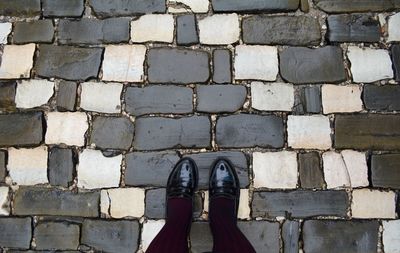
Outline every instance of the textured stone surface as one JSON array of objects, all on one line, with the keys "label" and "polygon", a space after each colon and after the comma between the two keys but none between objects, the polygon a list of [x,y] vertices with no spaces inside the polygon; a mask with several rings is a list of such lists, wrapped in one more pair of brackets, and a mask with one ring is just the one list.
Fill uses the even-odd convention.
[{"label": "textured stone surface", "polygon": [[[170,0],[170,4],[173,3],[179,5],[177,6],[167,8],[169,12],[178,13],[185,12],[204,13],[208,12],[209,6],[209,0]],[[184,5],[181,8],[180,5]]]},{"label": "textured stone surface", "polygon": [[252,107],[257,110],[274,111],[291,111],[293,107],[294,103],[294,90],[293,85],[289,84],[281,83],[274,83],[264,84],[260,82],[254,82],[251,84],[252,102]]},{"label": "textured stone surface", "polygon": [[230,11],[239,12],[277,12],[292,11],[296,10],[299,6],[299,0],[270,1],[256,0],[212,0],[213,10],[217,12],[226,12]]},{"label": "textured stone surface", "polygon": [[[204,44],[215,45],[228,44],[232,44],[238,41],[240,36],[240,30],[239,17],[235,12],[231,14],[217,14],[203,18],[198,21],[199,35],[200,39],[200,43]],[[223,33],[220,32],[223,31]]]},{"label": "textured stone surface", "polygon": [[353,218],[370,219],[377,218],[381,218],[394,219],[396,216],[396,197],[395,193],[391,191],[385,192],[377,190],[363,189],[356,189],[358,190],[353,190],[351,207],[352,213]]},{"label": "textured stone surface", "polygon": [[8,45],[4,46],[1,59],[0,68],[0,79],[12,79],[25,78],[29,78],[31,73],[30,72],[32,68],[33,64],[33,57],[36,49],[35,44],[28,44],[24,45]]},{"label": "textured stone surface", "polygon": [[66,113],[56,112],[51,112],[47,114],[47,120],[46,143],[49,144],[58,144],[63,143],[69,145],[84,146],[85,142],[85,134],[89,127],[87,116],[84,112],[75,112],[71,113],[67,112]]},{"label": "textured stone surface", "polygon": [[363,97],[364,103],[366,108],[370,110],[385,111],[393,111],[400,110],[400,87],[392,85],[379,86],[371,85],[365,85],[364,88]]},{"label": "textured stone surface", "polygon": [[10,214],[10,204],[11,198],[9,195],[9,187],[7,186],[0,186],[0,216],[4,215],[5,216]]},{"label": "textured stone surface", "polygon": [[74,111],[75,109],[76,100],[77,92],[77,83],[73,82],[65,81],[60,81],[56,100],[57,109],[60,111]]},{"label": "textured stone surface", "polygon": [[400,220],[395,220],[393,221],[384,221],[382,222],[383,226],[383,243],[385,251],[385,252],[389,252],[398,253],[400,250]]},{"label": "textured stone surface", "polygon": [[213,248],[213,240],[210,228],[208,223],[204,222],[194,222],[191,227],[190,235],[191,243],[191,249],[193,253],[211,252]]},{"label": "textured stone surface", "polygon": [[299,251],[299,243],[298,243],[300,236],[299,227],[300,229],[300,223],[296,221],[292,221],[288,220],[283,223],[282,230],[282,236],[284,248],[284,252],[287,253],[298,253]]},{"label": "textured stone surface", "polygon": [[119,16],[129,16],[137,14],[156,13],[164,13],[166,9],[166,4],[164,0],[156,0],[149,2],[146,0],[118,0],[111,2],[107,0],[90,0],[89,4],[92,8],[95,14],[100,17]]},{"label": "textured stone surface", "polygon": [[271,252],[279,252],[279,223],[275,222],[261,221],[254,221],[252,222],[239,222],[238,225],[239,229],[248,237],[250,242],[256,251],[257,252],[262,252],[266,249]]},{"label": "textured stone surface", "polygon": [[12,81],[8,81],[10,82],[0,82],[0,110],[3,111],[9,111],[14,110],[16,106],[15,102],[16,88],[16,82]]},{"label": "textured stone surface", "polygon": [[316,6],[326,12],[331,13],[353,12],[384,11],[389,11],[394,10],[400,8],[400,3],[396,0],[372,0],[374,1],[366,0],[350,0],[352,1],[344,0],[315,0]]},{"label": "textured stone surface", "polygon": [[50,184],[53,185],[67,187],[72,183],[74,170],[75,168],[74,155],[72,150],[68,149],[52,148],[49,153],[48,166],[48,175]]},{"label": "textured stone surface", "polygon": [[6,169],[6,161],[7,163],[6,159],[7,153],[5,151],[1,150],[0,151],[0,183],[5,181],[4,180],[6,175],[7,170]]},{"label": "textured stone surface", "polygon": [[320,167],[320,155],[316,152],[310,152],[308,153],[300,153],[298,156],[298,161],[300,181],[301,188],[306,188],[308,189],[317,188],[319,189],[323,187],[324,181],[323,175],[322,171]]},{"label": "textured stone surface", "polygon": [[16,107],[19,108],[32,108],[41,106],[48,103],[49,99],[53,96],[54,90],[54,83],[46,80],[29,80],[27,81],[23,80],[22,82],[17,84],[15,99]]},{"label": "textured stone surface", "polygon": [[29,17],[37,16],[40,14],[41,8],[40,0],[33,0],[29,1],[25,0],[11,0],[13,1],[7,0],[9,1],[2,1],[0,4],[0,15],[3,16]]},{"label": "textured stone surface", "polygon": [[159,219],[165,217],[165,205],[166,191],[165,187],[160,189],[156,189],[148,190],[146,193],[146,203],[145,216],[151,218]]},{"label": "textured stone surface", "polygon": [[42,0],[42,4],[43,14],[44,16],[53,17],[61,17],[65,16],[72,17],[78,17],[82,16],[84,9],[84,0],[71,0],[67,1],[63,0]]},{"label": "textured stone surface", "polygon": [[31,222],[31,218],[13,218],[5,217],[0,219],[0,227],[2,228],[0,232],[0,245],[3,247],[17,248],[24,249],[28,249],[30,246],[32,231]]},{"label": "textured stone surface", "polygon": [[392,57],[393,67],[396,79],[396,81],[400,81],[400,45],[393,45],[391,48]]},{"label": "textured stone surface", "polygon": [[[390,17],[388,21],[388,41],[400,41],[400,32],[398,28],[400,25],[400,14],[398,13],[391,16]],[[400,7],[400,3],[398,3],[399,6],[397,7]]]},{"label": "textured stone surface", "polygon": [[118,83],[103,83],[91,82],[81,83],[82,90],[81,94],[80,107],[85,110],[92,111],[107,113],[119,113],[121,110],[121,96],[123,85]]},{"label": "textured stone surface", "polygon": [[16,22],[14,28],[14,32],[13,39],[14,43],[19,44],[23,44],[32,42],[47,43],[51,43],[53,39],[54,33],[54,28],[52,20],[45,19],[47,20],[39,20],[28,22]]},{"label": "textured stone surface", "polygon": [[143,225],[143,231],[142,229],[141,240],[142,248],[145,252],[146,251],[148,247],[153,240],[159,232],[163,227],[165,223],[165,221],[163,220],[147,220]]},{"label": "textured stone surface", "polygon": [[295,108],[301,112],[316,113],[320,113],[321,111],[321,103],[322,105],[321,96],[321,91],[320,87],[316,86],[308,86],[301,88],[299,96],[299,102],[295,103]]},{"label": "textured stone surface", "polygon": [[197,30],[196,19],[197,18],[193,15],[189,14],[188,15],[184,15],[176,17],[176,36],[177,44],[180,45],[190,45],[199,43],[199,38]]},{"label": "textured stone surface", "polygon": [[197,111],[208,112],[212,113],[223,112],[234,112],[240,109],[243,105],[246,99],[247,91],[245,87],[240,85],[197,85],[196,89],[197,93]]},{"label": "textured stone surface", "polygon": [[230,83],[232,80],[232,59],[231,53],[229,50],[217,49],[213,51],[213,81],[216,83]]},{"label": "textured stone surface", "polygon": [[[355,112],[360,112],[363,108],[363,104],[361,98],[362,87],[355,85],[337,86],[339,85],[323,85],[321,90],[322,96],[322,100],[323,110],[324,114],[334,113]],[[338,103],[338,99],[340,99],[340,103]]]},{"label": "textured stone surface", "polygon": [[101,203],[102,209],[108,213],[112,218],[116,218],[133,217],[139,218],[143,216],[145,211],[145,193],[144,189],[138,188],[120,188],[114,189],[102,190],[101,195]]},{"label": "textured stone surface", "polygon": [[135,20],[131,22],[131,38],[133,42],[146,42],[150,41],[157,42],[165,42],[172,43],[174,38],[174,17],[169,14],[147,14],[149,15],[144,15]]},{"label": "textured stone surface", "polygon": [[373,187],[379,187],[400,189],[400,154],[384,154],[380,155],[372,155],[371,160],[371,179]]},{"label": "textured stone surface", "polygon": [[7,44],[8,40],[8,37],[12,30],[12,23],[8,22],[0,23],[0,44]]},{"label": "textured stone surface", "polygon": [[34,234],[36,245],[36,249],[41,250],[51,249],[68,250],[77,250],[79,243],[80,229],[78,225],[50,222],[45,223],[41,223],[35,227]]}]

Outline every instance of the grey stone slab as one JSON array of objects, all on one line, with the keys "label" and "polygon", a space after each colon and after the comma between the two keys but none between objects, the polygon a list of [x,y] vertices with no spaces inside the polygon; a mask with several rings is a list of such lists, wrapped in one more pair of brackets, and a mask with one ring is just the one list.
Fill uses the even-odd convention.
[{"label": "grey stone slab", "polygon": [[240,109],[243,105],[246,99],[247,91],[245,87],[240,85],[197,85],[197,111],[213,113],[224,112],[234,112]]},{"label": "grey stone slab", "polygon": [[190,148],[208,148],[211,144],[211,124],[209,118],[205,116],[194,116],[177,119],[155,117],[157,118],[142,118],[136,119],[134,147],[139,150],[158,150],[181,147]]},{"label": "grey stone slab", "polygon": [[60,81],[56,100],[57,108],[60,111],[74,111],[75,109],[76,100],[77,92],[77,83],[75,82],[66,81],[62,80],[64,81]]},{"label": "grey stone slab", "polygon": [[1,226],[0,235],[0,247],[15,248],[24,249],[28,249],[30,246],[32,232],[31,222],[31,218],[0,217],[0,228]]},{"label": "grey stone slab", "polygon": [[35,65],[35,70],[37,75],[45,77],[52,77],[70,80],[85,80],[92,77],[97,77],[99,72],[103,50],[102,48],[81,48],[69,46],[41,45],[39,47],[39,55]]},{"label": "grey stone slab", "polygon": [[42,0],[43,15],[47,17],[81,17],[83,13],[84,9],[84,0],[67,0],[69,1],[63,0]]},{"label": "grey stone slab", "polygon": [[50,43],[53,41],[54,33],[54,28],[53,21],[49,19],[43,20],[37,20],[29,22],[16,22],[14,25],[14,32],[13,39],[14,43],[18,44],[22,44],[34,42],[39,43]]},{"label": "grey stone slab", "polygon": [[77,21],[73,20],[61,19],[58,28],[58,39],[59,43],[64,44],[98,44],[115,43],[128,42],[130,35],[130,18],[111,18],[102,20],[85,18]]},{"label": "grey stone slab", "polygon": [[232,58],[231,53],[229,50],[221,49],[217,49],[213,51],[213,81],[216,83],[228,83],[232,82]]},{"label": "grey stone slab", "polygon": [[0,150],[0,183],[4,182],[6,174],[6,161],[7,155],[6,151],[4,151]]},{"label": "grey stone slab", "polygon": [[400,0],[314,0],[315,5],[322,10],[328,13],[337,13],[358,12],[372,12],[389,11],[396,10],[400,8]]},{"label": "grey stone slab", "polygon": [[64,191],[54,188],[30,187],[20,187],[15,196],[14,205],[14,214],[19,215],[48,215],[67,216],[98,217],[99,215],[99,208],[100,196],[99,192],[75,193],[68,191]]},{"label": "grey stone slab", "polygon": [[312,83],[337,83],[346,80],[346,76],[341,48],[336,46],[328,46],[316,49],[312,49],[303,47],[289,47],[280,53],[280,72],[282,76],[286,81],[297,84]]},{"label": "grey stone slab", "polygon": [[54,249],[59,250],[77,250],[79,245],[80,231],[79,225],[63,223],[51,222],[39,223],[35,228],[34,233],[36,245],[36,250],[50,250]]},{"label": "grey stone slab", "polygon": [[126,111],[137,116],[153,113],[161,113],[165,114],[169,113],[178,114],[191,113],[193,110],[193,91],[191,88],[174,86],[149,86],[142,88],[132,87],[128,87],[125,95]]},{"label": "grey stone slab", "polygon": [[316,86],[311,86],[313,87],[304,87],[304,89],[302,89],[302,97],[305,101],[304,100],[305,107],[305,111],[311,113],[320,113],[321,111],[321,94],[320,87]]},{"label": "grey stone slab", "polygon": [[95,250],[113,253],[129,253],[136,252],[138,247],[139,231],[139,225],[138,221],[134,221],[122,220],[118,221],[98,220],[85,220],[82,226],[81,243],[91,247],[95,247]]},{"label": "grey stone slab", "polygon": [[318,253],[322,252],[331,253],[370,253],[377,252],[378,237],[379,231],[379,221],[342,221],[320,220],[310,220],[304,222],[303,231],[304,251],[308,253]]},{"label": "grey stone slab", "polygon": [[146,217],[154,219],[160,219],[165,218],[166,205],[165,204],[166,195],[166,191],[165,187],[160,189],[155,189],[149,190],[146,192],[146,196],[145,215]]},{"label": "grey stone slab", "polygon": [[286,220],[283,224],[282,229],[282,235],[284,250],[285,253],[298,253],[299,251],[299,244],[300,234],[299,230],[300,224],[299,222],[295,221]]},{"label": "grey stone slab", "polygon": [[236,148],[249,147],[266,147],[279,148],[284,146],[284,135],[283,122],[281,118],[273,115],[264,116],[245,114],[239,114],[225,117],[220,117],[217,122],[216,131],[216,142],[221,147],[232,147]]},{"label": "grey stone slab", "polygon": [[178,84],[199,83],[203,83],[207,82],[210,76],[209,55],[206,51],[184,49],[166,48],[154,48],[149,50],[147,57],[148,71],[148,80],[152,83],[174,83]]},{"label": "grey stone slab", "polygon": [[111,149],[126,150],[130,148],[132,144],[133,140],[134,132],[134,125],[128,118],[124,117],[109,117],[99,116],[94,118],[93,125],[93,130],[90,136],[90,143],[95,144],[97,148],[106,149]]},{"label": "grey stone slab", "polygon": [[279,12],[294,11],[298,9],[299,5],[299,0],[212,0],[212,4],[214,12],[259,12],[268,13]]},{"label": "grey stone slab", "polygon": [[166,13],[166,4],[165,0],[154,0],[150,1],[146,0],[116,0],[112,1],[106,0],[90,0],[89,3],[96,16],[102,17],[119,16],[128,16],[140,14],[157,13]]},{"label": "grey stone slab", "polygon": [[277,253],[279,252],[280,244],[279,239],[280,235],[279,222],[255,221],[250,222],[238,222],[238,227],[250,242],[256,251],[262,253],[270,252]]},{"label": "grey stone slab", "polygon": [[27,113],[16,113],[4,115],[0,115],[0,146],[18,146],[37,145],[41,143],[43,139],[43,112],[29,112]]},{"label": "grey stone slab", "polygon": [[198,44],[199,42],[199,38],[197,30],[196,22],[196,18],[195,15],[193,15],[189,14],[189,15],[178,16],[176,20],[177,24],[176,23],[177,43],[179,45],[189,45]]},{"label": "grey stone slab", "polygon": [[393,111],[400,110],[400,86],[396,85],[391,85],[379,86],[367,84],[364,87],[363,97],[364,103],[366,108],[370,110],[385,111]]},{"label": "grey stone slab", "polygon": [[31,17],[40,15],[41,9],[41,5],[40,0],[4,0],[0,1],[0,16],[6,16],[27,17]]},{"label": "grey stone slab", "polygon": [[341,15],[335,15],[329,16],[327,20],[328,28],[327,39],[332,42],[379,42],[381,34],[379,21],[374,19],[372,15],[348,14],[343,14]]},{"label": "grey stone slab", "polygon": [[0,82],[0,111],[8,111],[15,110],[16,105],[15,102],[16,86],[16,82],[14,81],[9,81],[5,82]]},{"label": "grey stone slab", "polygon": [[213,239],[210,228],[209,223],[205,222],[193,222],[191,228],[190,234],[191,244],[191,251],[192,253],[196,253],[211,252],[213,248]]},{"label": "grey stone slab", "polygon": [[307,153],[298,153],[298,162],[300,178],[300,184],[302,188],[310,189],[317,188],[322,188],[324,184],[323,172],[320,166],[320,157],[318,152],[311,152]]},{"label": "grey stone slab", "polygon": [[308,13],[310,9],[309,3],[308,0],[300,0],[300,7],[301,11],[302,11],[306,13]]},{"label": "grey stone slab", "polygon": [[283,216],[289,218],[291,217],[302,218],[318,216],[330,216],[347,217],[347,209],[349,205],[349,199],[347,193],[344,191],[305,191],[297,190],[299,191],[283,192],[255,192],[253,198],[252,207],[253,213],[253,217],[272,217]]},{"label": "grey stone slab", "polygon": [[319,45],[321,41],[321,29],[318,20],[312,17],[304,16],[276,16],[256,15],[254,16],[245,17],[242,24],[243,40],[246,44],[264,44],[293,45],[302,46]]},{"label": "grey stone slab", "polygon": [[400,81],[400,45],[396,45],[398,44],[391,46],[391,51],[392,57],[393,67],[395,75],[396,81]]},{"label": "grey stone slab", "polygon": [[396,189],[400,189],[400,154],[384,154],[380,155],[372,155],[371,160],[371,175],[372,185],[375,187],[392,188]]},{"label": "grey stone slab", "polygon": [[49,153],[48,164],[48,171],[49,181],[51,185],[67,187],[72,183],[73,179],[73,175],[75,167],[74,157],[73,156],[73,151],[70,149],[52,148]]}]

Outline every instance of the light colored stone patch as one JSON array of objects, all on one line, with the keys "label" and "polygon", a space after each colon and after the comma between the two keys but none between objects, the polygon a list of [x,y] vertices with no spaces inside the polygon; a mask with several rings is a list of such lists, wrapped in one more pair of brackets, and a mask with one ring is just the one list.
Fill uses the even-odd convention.
[{"label": "light colored stone patch", "polygon": [[118,187],[120,182],[121,170],[122,154],[114,157],[105,157],[100,150],[95,150],[85,149],[80,153],[79,158],[79,163],[77,166],[78,183],[78,187],[89,189],[104,188]]},{"label": "light colored stone patch", "polygon": [[384,218],[392,219],[396,217],[395,209],[396,205],[395,199],[396,197],[395,192],[390,191],[388,192],[382,192],[378,190],[362,189],[356,189],[358,190],[353,190],[351,207],[352,213],[352,217],[355,218],[370,219],[379,218],[386,219]]},{"label": "light colored stone patch", "polygon": [[352,150],[342,150],[341,155],[347,168],[350,178],[352,187],[360,187],[367,186],[369,185],[368,176],[368,167],[366,159],[366,155],[364,152],[360,152]]},{"label": "light colored stone patch", "polygon": [[200,43],[204,44],[215,45],[231,44],[237,42],[240,36],[240,29],[239,18],[237,14],[233,13],[234,14],[218,14],[206,17],[198,21],[199,33]]},{"label": "light colored stone patch", "polygon": [[400,220],[394,220],[390,221],[382,221],[383,227],[383,244],[385,252],[386,253],[400,253]]},{"label": "light colored stone patch", "polygon": [[144,189],[140,188],[119,188],[115,189],[101,190],[101,212],[103,213],[109,214],[112,218],[117,218],[132,217],[139,218],[143,216],[145,211],[145,193]]},{"label": "light colored stone patch", "polygon": [[361,98],[361,87],[357,85],[349,85],[345,86],[333,85],[323,85],[321,91],[322,95],[322,99],[323,109],[324,114],[334,113],[349,112],[358,112],[363,109],[362,105],[363,105]]},{"label": "light colored stone patch", "polygon": [[186,6],[182,7],[183,8],[177,7],[169,7],[168,10],[171,13],[176,13],[191,12],[189,11],[196,13],[207,13],[209,8],[209,0],[170,0],[169,3],[172,4],[182,4]]},{"label": "light colored stone patch", "polygon": [[163,227],[165,223],[165,220],[148,220],[143,224],[143,228],[141,236],[141,240],[142,250],[145,252],[149,246],[152,241],[161,230]]},{"label": "light colored stone patch", "polygon": [[30,149],[26,148],[18,149],[12,148],[8,149],[8,168],[10,177],[13,182],[19,185],[31,185],[48,183],[47,170],[48,151],[46,146],[41,146],[36,148]]},{"label": "light colored stone patch", "polygon": [[261,153],[259,152],[253,153],[254,188],[260,188],[264,187],[274,189],[293,189],[297,187],[298,177],[297,156],[296,152],[283,151],[279,152],[271,152]]},{"label": "light colored stone patch", "polygon": [[46,80],[26,80],[28,81],[23,80],[17,86],[15,98],[16,108],[32,108],[40,106],[48,103],[49,99],[53,96],[54,92],[54,83]]},{"label": "light colored stone patch", "polygon": [[121,99],[120,97],[122,92],[123,86],[122,84],[114,83],[105,83],[87,82],[81,84],[82,88],[80,106],[83,110],[92,111],[107,113],[121,113]]},{"label": "light colored stone patch", "polygon": [[106,215],[106,216],[108,219],[111,215],[110,214],[110,200],[109,195],[107,190],[101,190],[100,195],[100,210],[101,214]]},{"label": "light colored stone patch", "polygon": [[303,149],[316,149],[325,150],[330,148],[332,143],[330,134],[331,134],[330,122],[328,117],[320,115],[310,116],[297,116],[289,115],[287,124],[288,138],[288,143],[289,147]]},{"label": "light colored stone patch", "polygon": [[342,158],[341,154],[337,153],[333,151],[323,153],[323,165],[325,180],[327,184],[327,188],[333,188],[346,187],[350,186],[350,181],[349,174],[346,169],[346,166]]},{"label": "light colored stone patch", "polygon": [[204,196],[203,209],[205,213],[205,216],[202,216],[207,219],[208,219],[209,205],[209,191],[207,190],[208,191],[204,191]]},{"label": "light colored stone patch", "polygon": [[240,80],[256,80],[275,81],[279,70],[278,55],[276,47],[268,46],[258,46],[238,45],[235,50],[235,61],[234,65],[235,71],[235,79]]},{"label": "light colored stone patch", "polygon": [[251,210],[250,211],[249,194],[249,190],[247,189],[241,189],[240,192],[240,198],[238,212],[238,218],[241,219],[249,219]]},{"label": "light colored stone patch", "polygon": [[0,216],[5,215],[9,215],[10,213],[10,199],[8,193],[9,195],[9,188],[4,186],[5,187],[0,187]]},{"label": "light colored stone patch", "polygon": [[33,58],[36,46],[33,44],[28,44],[24,45],[8,45],[4,46],[4,48],[0,65],[0,79],[11,79],[30,78],[30,72],[33,66]]},{"label": "light colored stone patch", "polygon": [[254,109],[268,111],[291,111],[293,107],[294,103],[294,89],[292,84],[278,83],[266,84],[259,82],[254,82],[251,84],[252,102],[252,106]]},{"label": "light colored stone patch", "polygon": [[12,23],[0,23],[0,44],[7,44],[7,39],[9,34],[11,33],[12,29]]},{"label": "light colored stone patch", "polygon": [[103,63],[102,69],[103,71],[102,80],[107,81],[130,82],[139,82],[143,81],[144,73],[144,63],[146,51],[146,47],[143,45],[110,45],[106,46]]},{"label": "light colored stone patch", "polygon": [[391,61],[390,56],[387,50],[379,49],[374,49],[366,48],[362,49],[358,47],[354,46],[349,46],[347,55],[351,63],[351,72],[353,77],[353,81],[359,83],[364,82],[368,83],[378,81],[384,79],[388,79],[393,78],[392,62]]},{"label": "light colored stone patch", "polygon": [[45,140],[46,144],[59,144],[63,143],[67,145],[76,146],[85,146],[85,134],[89,127],[86,113],[80,112],[49,112],[47,115],[47,128]]},{"label": "light colored stone patch", "polygon": [[[390,16],[388,23],[388,42],[399,41],[400,41],[400,13],[397,13],[397,14]],[[400,253],[400,250],[399,251]]]},{"label": "light colored stone patch", "polygon": [[147,42],[151,41],[158,42],[163,42],[172,43],[174,36],[174,19],[173,15],[165,14],[148,14],[142,16],[136,20],[131,22],[131,40],[134,42]]}]

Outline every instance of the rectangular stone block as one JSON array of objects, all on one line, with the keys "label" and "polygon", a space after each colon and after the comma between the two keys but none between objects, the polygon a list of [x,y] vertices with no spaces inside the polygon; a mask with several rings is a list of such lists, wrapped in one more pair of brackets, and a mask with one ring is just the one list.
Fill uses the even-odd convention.
[{"label": "rectangular stone block", "polygon": [[84,9],[84,0],[67,0],[69,1],[61,0],[42,0],[43,15],[47,17],[81,17],[83,13]]},{"label": "rectangular stone block", "polygon": [[311,152],[307,153],[302,153],[298,154],[298,159],[300,179],[300,184],[302,188],[306,188],[310,189],[317,188],[322,188],[324,183],[323,173],[320,167],[320,157],[318,152]]},{"label": "rectangular stone block", "polygon": [[4,151],[0,150],[0,183],[3,182],[4,182],[6,174],[6,151]]},{"label": "rectangular stone block", "polygon": [[30,78],[33,65],[33,60],[35,53],[36,49],[36,45],[32,43],[28,44],[20,45],[5,45],[2,50],[2,55],[0,67],[0,79],[15,79]]},{"label": "rectangular stone block", "polygon": [[14,43],[19,44],[23,44],[32,42],[47,43],[51,43],[53,39],[54,33],[54,28],[52,20],[47,19],[45,20],[39,20],[28,22],[16,22],[14,26],[14,32],[13,39]]},{"label": "rectangular stone block", "polygon": [[51,185],[57,185],[65,187],[69,186],[73,179],[73,175],[75,167],[74,157],[73,150],[69,149],[52,148],[49,153],[48,166],[48,173],[49,181]]},{"label": "rectangular stone block", "polygon": [[196,253],[211,252],[213,248],[213,240],[212,235],[209,224],[205,222],[194,222],[192,225],[190,232],[191,246],[191,252]]},{"label": "rectangular stone block", "polygon": [[0,82],[0,110],[5,111],[12,111],[14,110],[16,106],[15,99],[16,93],[16,89],[17,85],[15,81],[8,81],[4,82]]},{"label": "rectangular stone block", "polygon": [[64,81],[60,81],[56,100],[57,110],[62,111],[75,111],[75,107],[77,94],[77,83],[75,82]]},{"label": "rectangular stone block", "polygon": [[214,12],[264,12],[268,13],[277,12],[281,12],[294,11],[298,9],[299,5],[299,0],[282,0],[278,1],[272,0],[212,0],[212,4]]},{"label": "rectangular stone block", "polygon": [[103,18],[113,16],[128,16],[140,14],[153,13],[165,13],[166,9],[166,5],[165,0],[156,0],[152,1],[144,0],[116,0],[111,2],[107,0],[90,0],[89,4],[96,16]]},{"label": "rectangular stone block", "polygon": [[226,84],[222,85],[196,85],[197,95],[197,111],[207,112],[211,113],[226,112],[234,112],[240,109],[243,105],[245,101],[247,95],[247,91],[245,87],[240,85],[229,85]]},{"label": "rectangular stone block", "polygon": [[366,109],[381,111],[393,111],[400,110],[400,87],[396,85],[391,85],[379,86],[366,84],[364,87],[363,98]]},{"label": "rectangular stone block", "polygon": [[384,154],[380,155],[372,155],[371,160],[371,175],[372,185],[375,187],[392,188],[396,189],[400,189],[400,154]]},{"label": "rectangular stone block", "polygon": [[372,12],[391,11],[395,10],[400,9],[400,1],[396,0],[338,0],[315,0],[315,5],[322,10],[328,13],[332,13],[355,12]]},{"label": "rectangular stone block", "polygon": [[300,87],[295,97],[295,106],[294,108],[296,112],[297,113],[301,115],[305,113],[305,112],[310,113],[320,113],[321,111],[322,104],[321,97],[321,90],[319,86],[307,86],[305,87]]},{"label": "rectangular stone block", "polygon": [[288,220],[283,223],[282,230],[282,236],[284,247],[284,252],[287,253],[298,253],[299,251],[299,247],[300,231],[299,233],[300,223],[297,221],[292,221]]},{"label": "rectangular stone block", "polygon": [[0,16],[5,16],[26,17],[32,17],[40,15],[41,9],[41,5],[40,0],[4,0],[0,2]]},{"label": "rectangular stone block", "polygon": [[268,249],[268,252],[279,252],[280,245],[279,238],[280,231],[279,230],[279,222],[257,221],[251,221],[249,222],[238,222],[238,227],[246,236],[256,251],[257,252],[265,252],[266,249]]},{"label": "rectangular stone block", "polygon": [[228,83],[232,82],[232,58],[231,53],[229,50],[221,49],[217,49],[213,51],[213,81],[216,83]]},{"label": "rectangular stone block", "polygon": [[400,81],[400,45],[394,45],[391,47],[392,59],[394,72],[396,79],[396,81]]},{"label": "rectangular stone block", "polygon": [[165,218],[165,207],[166,193],[166,189],[164,188],[160,188],[162,189],[156,189],[148,190],[146,193],[146,203],[145,216],[149,218],[158,219]]},{"label": "rectangular stone block", "polygon": [[17,218],[5,217],[0,219],[0,228],[1,226],[0,235],[0,246],[9,248],[30,249],[31,235],[32,235],[31,218]]},{"label": "rectangular stone block", "polygon": [[55,222],[47,222],[43,223],[40,223],[35,227],[34,234],[36,245],[36,250],[49,250],[53,249],[62,250],[77,250],[79,245],[80,231],[79,225]]},{"label": "rectangular stone block", "polygon": [[176,34],[177,44],[180,45],[191,45],[199,43],[199,38],[197,30],[196,21],[196,17],[193,15],[189,14],[189,15],[178,16],[176,20]]}]

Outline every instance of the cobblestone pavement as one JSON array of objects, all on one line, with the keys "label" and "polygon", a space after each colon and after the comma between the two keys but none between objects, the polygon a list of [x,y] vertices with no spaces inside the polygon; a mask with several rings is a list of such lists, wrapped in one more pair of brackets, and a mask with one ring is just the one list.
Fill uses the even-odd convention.
[{"label": "cobblestone pavement", "polygon": [[259,253],[331,253],[400,252],[400,91],[400,10],[400,2],[395,0],[224,0],[33,0],[0,0],[0,252],[43,251],[66,251],[143,252],[164,223],[165,193],[166,178],[180,157],[191,156],[200,168],[200,189],[196,197],[195,218],[190,237],[191,252],[211,250],[212,240],[207,221],[208,204],[207,184],[209,167],[218,156],[231,159],[239,175],[242,188],[239,215],[239,225]]}]

